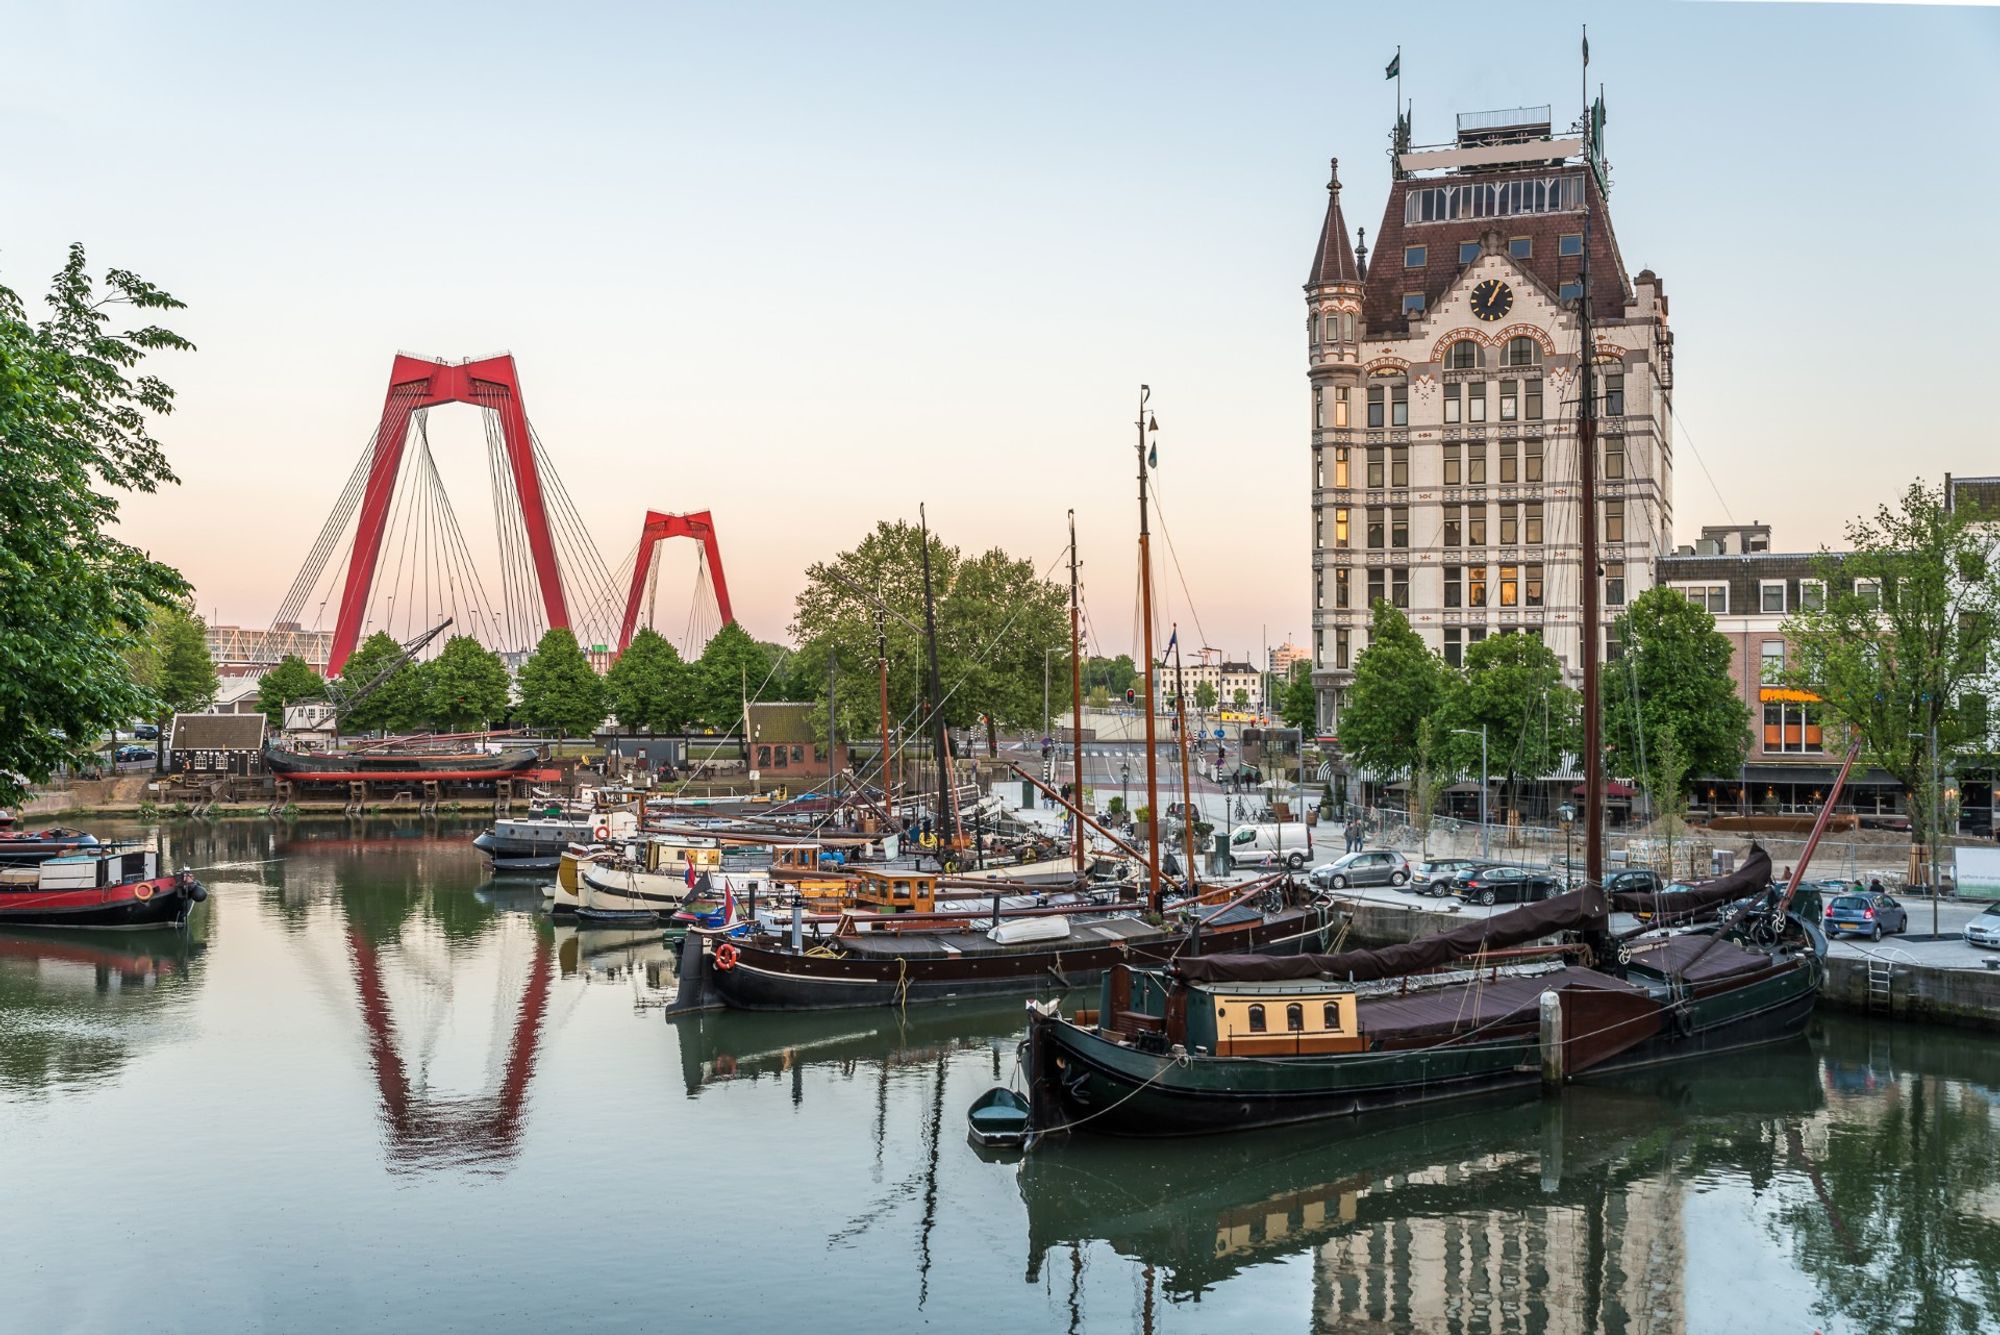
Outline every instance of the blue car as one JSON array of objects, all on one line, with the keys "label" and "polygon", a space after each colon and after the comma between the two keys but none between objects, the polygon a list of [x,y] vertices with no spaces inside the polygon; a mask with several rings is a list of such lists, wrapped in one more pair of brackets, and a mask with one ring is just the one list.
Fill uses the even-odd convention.
[{"label": "blue car", "polygon": [[1823,921],[1824,930],[1830,939],[1845,933],[1855,933],[1879,941],[1885,933],[1907,932],[1908,920],[1907,910],[1886,892],[1861,892],[1841,894],[1831,899],[1825,909]]}]

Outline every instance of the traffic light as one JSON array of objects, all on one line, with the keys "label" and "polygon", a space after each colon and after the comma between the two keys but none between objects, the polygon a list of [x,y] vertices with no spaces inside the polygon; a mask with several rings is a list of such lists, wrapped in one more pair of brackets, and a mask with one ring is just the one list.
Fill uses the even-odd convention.
[{"label": "traffic light", "polygon": [[1124,692],[1124,696],[1125,702],[1129,705],[1134,703],[1136,699],[1136,692],[1134,688],[1128,686]]}]

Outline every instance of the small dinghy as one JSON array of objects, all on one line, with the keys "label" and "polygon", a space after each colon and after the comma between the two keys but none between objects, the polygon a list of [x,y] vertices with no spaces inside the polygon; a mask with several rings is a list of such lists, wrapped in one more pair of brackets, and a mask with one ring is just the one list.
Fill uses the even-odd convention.
[{"label": "small dinghy", "polygon": [[1013,1148],[1022,1146],[1029,1129],[1029,1103],[1023,1096],[1006,1087],[995,1087],[976,1100],[968,1111],[968,1136],[976,1145],[989,1148]]}]

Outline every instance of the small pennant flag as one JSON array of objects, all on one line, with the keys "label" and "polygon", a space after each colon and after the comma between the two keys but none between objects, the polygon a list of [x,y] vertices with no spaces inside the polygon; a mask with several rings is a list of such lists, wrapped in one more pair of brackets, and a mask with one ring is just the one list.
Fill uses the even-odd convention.
[{"label": "small pennant flag", "polygon": [[1151,468],[1157,468],[1158,459],[1157,448],[1157,444],[1155,443],[1150,446],[1148,456],[1148,466]]},{"label": "small pennant flag", "polygon": [[1169,655],[1173,653],[1177,645],[1177,627],[1170,633],[1170,639],[1161,654],[1161,661],[1164,663]]},{"label": "small pennant flag", "polygon": [[1400,49],[1385,68],[1385,79],[1393,80],[1400,76]]},{"label": "small pennant flag", "polygon": [[1586,26],[1583,32],[1581,47],[1582,59],[1582,63],[1587,67],[1589,60],[1589,49]]},{"label": "small pennant flag", "polygon": [[697,873],[694,861],[690,858],[686,865],[685,881],[687,886],[691,889],[696,885]]}]

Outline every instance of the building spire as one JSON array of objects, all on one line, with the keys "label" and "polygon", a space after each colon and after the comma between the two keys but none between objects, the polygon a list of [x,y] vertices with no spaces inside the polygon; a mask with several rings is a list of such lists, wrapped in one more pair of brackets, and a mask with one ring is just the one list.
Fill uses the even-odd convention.
[{"label": "building spire", "polygon": [[1340,185],[1337,156],[1331,160],[1327,210],[1308,285],[1313,287],[1339,283],[1360,283],[1361,277],[1354,251],[1347,239],[1348,233],[1340,205]]}]

